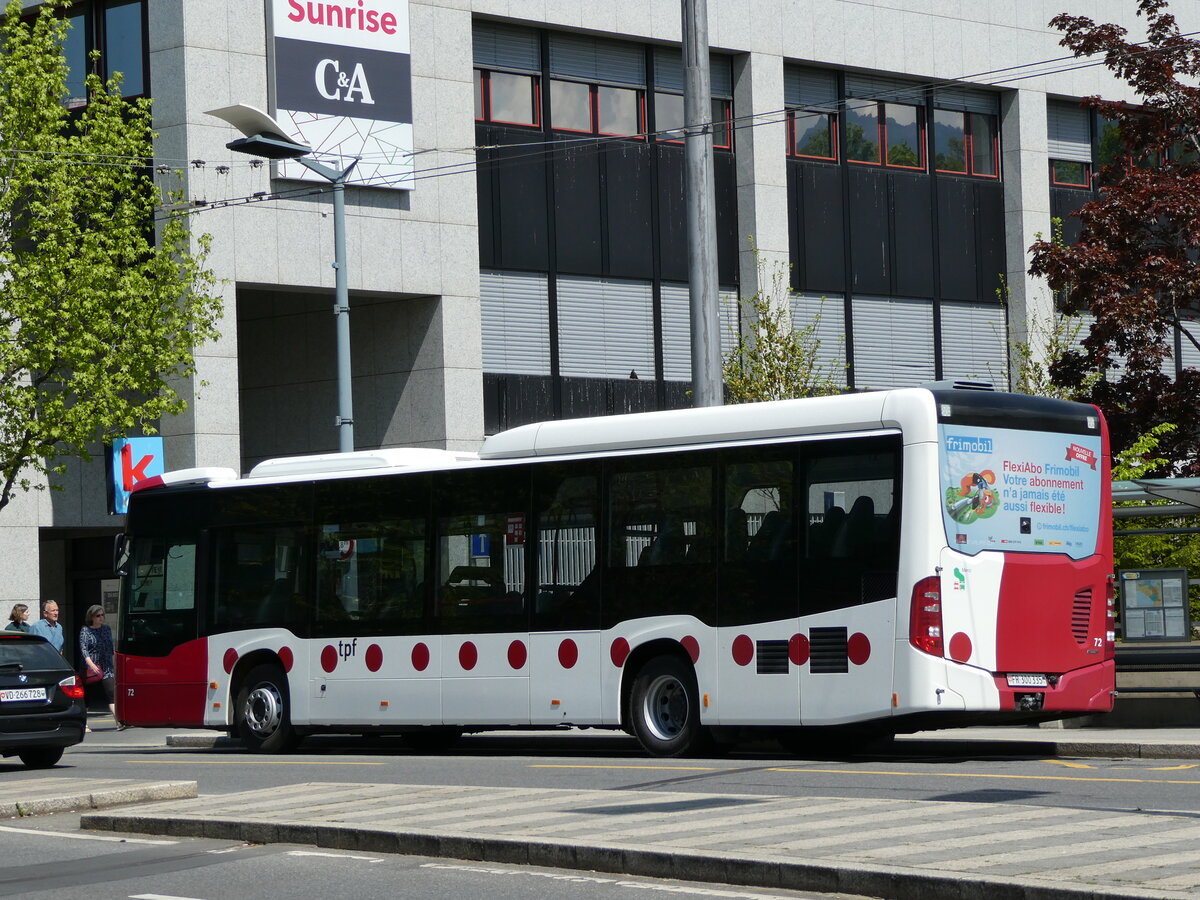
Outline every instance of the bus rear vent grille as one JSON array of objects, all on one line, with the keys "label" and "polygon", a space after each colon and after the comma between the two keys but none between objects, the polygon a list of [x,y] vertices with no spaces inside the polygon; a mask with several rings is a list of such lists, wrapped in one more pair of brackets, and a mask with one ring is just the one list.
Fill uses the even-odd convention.
[{"label": "bus rear vent grille", "polygon": [[756,662],[758,674],[789,674],[789,642],[785,640],[759,640],[756,646]]},{"label": "bus rear vent grille", "polygon": [[847,627],[815,627],[810,630],[810,672],[814,674],[827,673],[848,673]]},{"label": "bus rear vent grille", "polygon": [[1083,646],[1088,644],[1092,603],[1092,587],[1087,587],[1077,592],[1074,597],[1071,616],[1071,629],[1076,642]]}]

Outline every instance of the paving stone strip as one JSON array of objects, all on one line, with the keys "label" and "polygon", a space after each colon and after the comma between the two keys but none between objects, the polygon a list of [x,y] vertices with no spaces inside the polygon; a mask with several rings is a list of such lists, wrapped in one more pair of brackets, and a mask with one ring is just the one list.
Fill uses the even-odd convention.
[{"label": "paving stone strip", "polygon": [[[1200,851],[1190,850],[1200,833],[1192,817],[1115,813],[962,802],[783,797],[779,796],[635,791],[591,791],[311,783],[84,814],[83,827],[117,831],[310,844],[333,848],[410,853],[783,888],[850,893],[904,900],[1139,900],[1193,898],[1200,883]],[[963,853],[984,846],[986,854]]]},{"label": "paving stone strip", "polygon": [[100,779],[50,775],[37,778],[0,782],[0,818],[15,818],[89,809],[105,809],[115,806],[155,801],[193,798],[197,797],[197,783],[193,781],[163,782],[148,782],[131,779]]}]

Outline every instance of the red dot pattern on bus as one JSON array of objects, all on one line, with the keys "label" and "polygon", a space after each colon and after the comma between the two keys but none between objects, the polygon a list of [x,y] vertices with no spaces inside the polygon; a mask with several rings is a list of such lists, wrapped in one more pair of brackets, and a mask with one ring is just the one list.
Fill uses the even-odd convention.
[{"label": "red dot pattern on bus", "polygon": [[849,637],[847,647],[847,654],[849,661],[856,665],[862,665],[869,659],[871,650],[870,642],[867,636],[861,633],[855,633]]},{"label": "red dot pattern on bus", "polygon": [[227,674],[231,674],[238,658],[238,652],[231,648],[225,651],[223,658],[223,666],[224,670]]},{"label": "red dot pattern on bus", "polygon": [[740,666],[746,666],[753,660],[754,654],[754,644],[751,638],[747,635],[741,634],[734,639],[732,646],[732,655],[736,664]]},{"label": "red dot pattern on bus", "polygon": [[792,663],[798,666],[807,663],[810,657],[810,643],[808,637],[805,635],[797,633],[790,638],[789,643],[789,657]]},{"label": "red dot pattern on bus", "polygon": [[687,635],[682,638],[680,642],[683,647],[687,652],[691,659],[693,664],[697,663],[700,655],[700,648],[699,643],[695,637],[691,635]]},{"label": "red dot pattern on bus", "polygon": [[422,642],[418,642],[413,648],[411,654],[412,665],[416,671],[424,671],[428,666],[430,662],[430,652],[428,646]]},{"label": "red dot pattern on bus", "polygon": [[630,647],[628,642],[625,638],[620,637],[613,642],[610,648],[610,658],[616,668],[621,668],[624,664],[630,653]]},{"label": "red dot pattern on bus", "polygon": [[965,633],[959,632],[952,636],[949,647],[951,660],[961,663],[965,663],[970,659],[973,649],[971,640]]},{"label": "red dot pattern on bus", "polygon": [[560,644],[558,650],[558,657],[560,664],[567,669],[574,667],[578,660],[579,654],[577,645],[573,640],[568,638],[563,640]]},{"label": "red dot pattern on bus", "polygon": [[459,659],[460,665],[464,670],[469,671],[474,668],[478,661],[478,650],[473,642],[467,641],[462,644],[459,649]]},{"label": "red dot pattern on bus", "polygon": [[[855,665],[863,665],[869,660],[871,652],[870,640],[864,633],[856,632],[849,637],[847,644],[847,659]],[[748,666],[755,658],[755,643],[749,635],[739,634],[732,642],[731,651],[734,662],[740,666]],[[788,640],[789,662],[798,666],[806,664],[810,659],[811,649],[809,638],[798,632]],[[971,639],[960,631],[951,638],[949,649],[951,658],[959,663],[969,660],[973,651]],[[574,640],[566,638],[559,645],[557,654],[560,665],[565,669],[572,669],[579,661],[579,648]],[[528,662],[528,649],[523,641],[515,640],[508,645],[507,660],[513,670],[522,670]],[[623,668],[631,652],[628,640],[620,636],[610,644],[610,658],[614,667]],[[466,641],[459,647],[459,666],[465,671],[473,670],[478,663],[479,651],[474,642]],[[426,671],[431,661],[430,650],[424,642],[418,642],[411,650],[411,662],[415,671]],[[365,652],[365,665],[370,672],[377,672],[382,668],[384,656],[381,645],[371,644]],[[334,646],[328,645],[321,650],[320,663],[325,672],[332,673],[338,665],[338,655]],[[700,660],[700,643],[693,635],[685,635],[679,640],[694,664]],[[277,654],[286,672],[290,672],[294,664],[294,653],[289,647],[282,647]],[[237,651],[231,648],[225,651],[222,662],[226,673],[231,673],[239,657]]]},{"label": "red dot pattern on bus", "polygon": [[507,653],[508,661],[512,669],[519,670],[523,668],[527,661],[527,649],[524,643],[519,640],[515,640],[510,643]]},{"label": "red dot pattern on bus", "polygon": [[322,667],[326,673],[332,673],[337,666],[338,656],[336,649],[332,645],[328,645],[322,649],[320,660]]},{"label": "red dot pattern on bus", "polygon": [[367,649],[365,655],[365,664],[368,670],[372,672],[378,672],[383,663],[383,652],[381,647],[377,644],[371,644]]}]

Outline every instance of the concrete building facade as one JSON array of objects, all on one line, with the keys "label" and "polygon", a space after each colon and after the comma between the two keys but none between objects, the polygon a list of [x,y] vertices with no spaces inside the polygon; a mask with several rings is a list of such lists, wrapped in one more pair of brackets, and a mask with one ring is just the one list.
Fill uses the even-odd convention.
[{"label": "concrete building facade", "polygon": [[[356,445],[475,449],[486,433],[535,419],[678,406],[688,403],[686,293],[679,105],[681,13],[676,0],[408,0],[413,170],[401,190],[351,186],[346,194]],[[1077,108],[1082,96],[1135,99],[1101,67],[1069,61],[1048,21],[1071,3],[1004,0],[983,4],[937,0],[709,0],[721,294],[752,294],[772,266],[790,266],[791,309],[798,325],[820,316],[823,354],[850,388],[882,388],[954,376],[1007,382],[1009,345],[1053,313],[1049,292],[1026,276],[1028,246],[1088,196],[1104,123]],[[246,4],[191,0],[99,4],[81,4],[86,40],[110,69],[142,66],[137,86],[153,97],[163,185],[183,187],[196,233],[212,235],[210,263],[225,299],[222,338],[201,349],[185,415],[162,423],[167,468],[212,465],[244,470],[266,457],[336,450],[331,205],[323,185],[277,177],[278,169],[225,149],[237,132],[205,112],[238,103],[273,109],[271,4],[331,17],[332,4],[279,0]],[[97,463],[71,463],[59,490],[23,494],[0,515],[0,615],[19,601],[59,600],[70,633],[90,603],[112,600],[111,541],[122,520],[108,513],[100,447]],[[1092,0],[1077,11],[1139,31],[1132,0]],[[1178,3],[1182,31],[1200,29],[1200,12]]]}]

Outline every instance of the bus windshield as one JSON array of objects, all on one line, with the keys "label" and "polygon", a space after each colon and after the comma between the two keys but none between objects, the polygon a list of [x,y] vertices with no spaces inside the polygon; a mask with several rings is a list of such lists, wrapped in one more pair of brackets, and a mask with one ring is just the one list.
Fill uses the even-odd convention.
[{"label": "bus windshield", "polygon": [[943,496],[942,511],[948,545],[971,556],[985,550],[1065,554],[1073,559],[1083,559],[1096,553],[1100,513],[1100,480],[1103,476],[1101,436],[942,423],[938,426],[940,483]]}]

